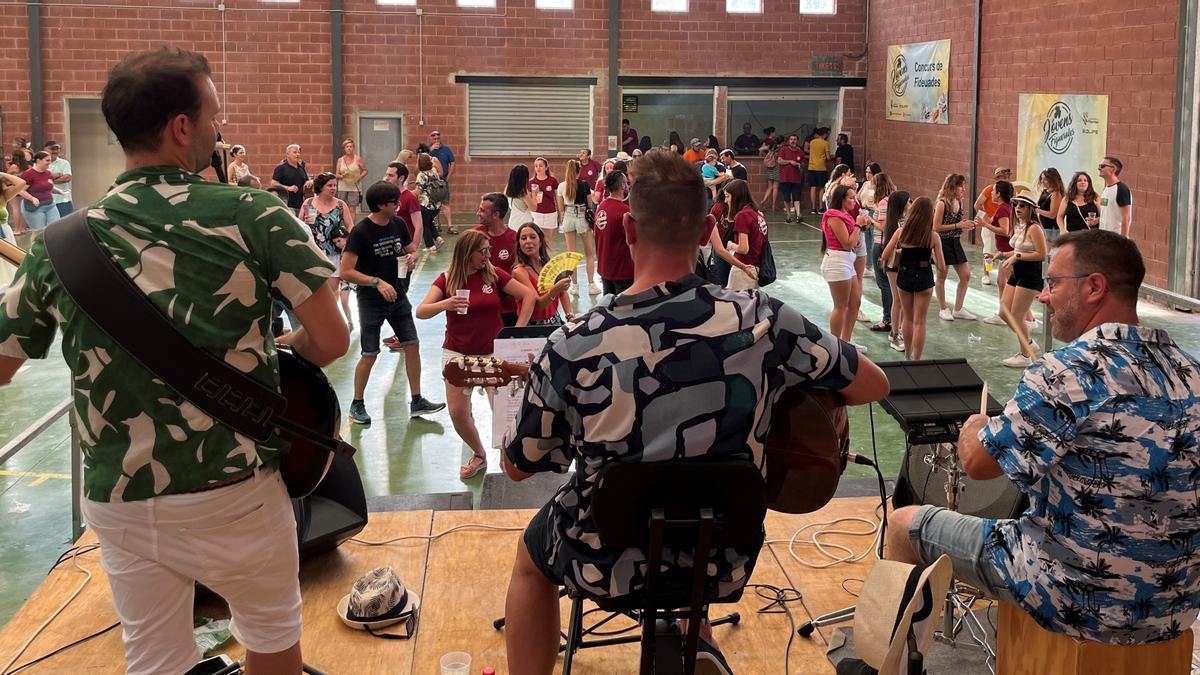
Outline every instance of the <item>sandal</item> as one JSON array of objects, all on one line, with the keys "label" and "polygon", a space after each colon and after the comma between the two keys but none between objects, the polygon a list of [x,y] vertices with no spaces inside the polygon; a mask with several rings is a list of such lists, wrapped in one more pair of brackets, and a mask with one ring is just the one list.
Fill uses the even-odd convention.
[{"label": "sandal", "polygon": [[465,464],[460,467],[460,479],[465,480],[472,478],[485,469],[486,469],[486,458],[473,455],[473,457]]},{"label": "sandal", "polygon": [[874,324],[869,327],[869,330],[873,332],[891,332],[891,324],[887,322],[882,322]]}]

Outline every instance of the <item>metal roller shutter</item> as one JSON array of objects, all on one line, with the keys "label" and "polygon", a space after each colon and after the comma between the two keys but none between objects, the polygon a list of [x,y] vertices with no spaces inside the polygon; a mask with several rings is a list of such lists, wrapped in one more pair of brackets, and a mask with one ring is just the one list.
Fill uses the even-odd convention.
[{"label": "metal roller shutter", "polygon": [[818,100],[837,99],[839,95],[839,88],[796,87],[786,86],[779,87],[763,86],[729,86],[727,94],[727,100]]},{"label": "metal roller shutter", "polygon": [[582,148],[591,146],[592,86],[584,85],[470,83],[468,87],[468,151],[471,156],[549,155],[573,155]]}]

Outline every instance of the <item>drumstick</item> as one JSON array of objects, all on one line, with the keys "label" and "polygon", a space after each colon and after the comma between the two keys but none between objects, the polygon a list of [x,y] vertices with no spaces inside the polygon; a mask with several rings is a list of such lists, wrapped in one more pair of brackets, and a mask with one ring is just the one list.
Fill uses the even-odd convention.
[{"label": "drumstick", "polygon": [[980,414],[986,416],[987,414],[988,384],[985,380],[982,388],[980,404]]},{"label": "drumstick", "polygon": [[1013,331],[1016,335],[1021,346],[1021,351],[1032,360],[1037,360],[1038,356],[1027,339],[1023,334],[1017,321],[1008,309],[1001,304],[999,311],[1000,316]]}]

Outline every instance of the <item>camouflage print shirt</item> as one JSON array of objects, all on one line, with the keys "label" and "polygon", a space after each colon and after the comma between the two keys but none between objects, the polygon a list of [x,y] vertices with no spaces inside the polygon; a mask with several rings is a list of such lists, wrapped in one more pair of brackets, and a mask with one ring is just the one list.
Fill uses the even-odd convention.
[{"label": "camouflage print shirt", "polygon": [[[599,543],[591,510],[591,496],[599,471],[609,462],[651,462],[697,457],[752,460],[765,472],[763,449],[775,402],[787,387],[799,386],[842,390],[854,377],[859,364],[857,350],[760,291],[729,291],[690,275],[635,294],[623,294],[556,330],[531,372],[514,440],[505,450],[514,467],[527,472],[564,471],[577,459],[575,475],[557,491],[550,509],[550,528],[555,545],[543,556],[555,570],[561,570],[566,584],[600,597],[625,595],[641,586],[645,557],[640,550],[606,548]],[[747,583],[756,551],[728,550],[714,557],[719,594],[724,595]],[[664,557],[668,569],[680,567],[680,556],[668,551]]]},{"label": "camouflage print shirt", "polygon": [[[332,267],[313,243],[306,227],[274,196],[262,191],[210,182],[175,167],[158,166],[128,171],[119,176],[109,192],[89,209],[88,222],[96,237],[161,311],[168,315],[192,342],[266,384],[279,387],[278,363],[269,330],[272,296],[294,307],[304,301],[331,275]],[[67,296],[48,261],[40,238],[0,299],[0,354],[17,358],[45,358],[59,325],[63,326],[62,352],[74,378],[74,409],[83,451],[85,498],[99,502],[139,500],[192,490],[248,468],[275,463],[287,442],[274,437],[261,445],[216,422],[180,397],[98,329]]]},{"label": "camouflage print shirt", "polygon": [[1028,368],[1002,415],[992,418],[979,437],[1013,483],[1030,497],[1030,508],[1015,520],[984,520],[984,535],[990,558],[1017,599],[1042,627],[1084,639],[1112,643],[1139,643],[1170,639],[1192,626],[1200,606],[1200,482],[1200,363],[1177,347],[1164,331],[1110,322],[1098,326]]}]

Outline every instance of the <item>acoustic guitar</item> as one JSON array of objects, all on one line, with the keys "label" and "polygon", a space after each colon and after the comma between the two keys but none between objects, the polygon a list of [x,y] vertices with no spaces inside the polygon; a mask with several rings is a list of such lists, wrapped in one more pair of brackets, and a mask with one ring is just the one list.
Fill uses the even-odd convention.
[{"label": "acoustic guitar", "polygon": [[[767,435],[764,451],[767,466],[766,501],[768,508],[779,512],[796,514],[813,512],[827,504],[834,494],[846,465],[849,448],[849,422],[844,400],[837,392],[825,390],[808,390],[794,387],[784,391],[774,406],[772,425]],[[447,362],[443,369],[443,376],[451,385],[493,387],[504,386],[527,379],[528,365],[487,357],[460,357]]]},{"label": "acoustic guitar", "polygon": [[[289,441],[290,449],[282,455],[279,470],[291,498],[297,499],[307,496],[320,484],[332,463],[335,454],[352,455],[356,449],[340,439],[341,409],[335,392],[320,368],[295,353],[288,346],[278,345],[277,350],[280,374],[280,390],[287,403],[285,411],[271,420],[278,434]],[[18,267],[27,253],[7,240],[0,239],[0,258]]]}]

